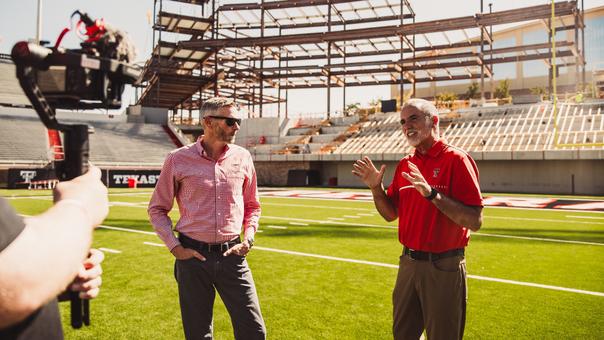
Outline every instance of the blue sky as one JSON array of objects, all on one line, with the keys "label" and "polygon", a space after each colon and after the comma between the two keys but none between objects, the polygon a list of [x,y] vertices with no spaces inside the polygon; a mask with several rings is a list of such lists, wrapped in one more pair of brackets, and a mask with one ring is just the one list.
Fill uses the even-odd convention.
[{"label": "blue sky", "polygon": [[[153,0],[103,0],[99,1],[53,0],[43,0],[43,29],[42,38],[49,41],[53,44],[62,29],[69,25],[69,17],[75,9],[87,12],[94,18],[103,18],[112,25],[128,32],[137,47],[138,55],[137,60],[143,61],[149,57],[152,45],[152,30],[147,17],[153,10]],[[13,45],[18,41],[35,37],[37,0],[2,0],[0,7],[0,53],[9,53]],[[480,1],[476,0],[471,1],[459,0],[429,0],[417,1],[409,0],[417,15],[418,22],[450,17],[467,16],[479,12]],[[316,90],[298,90],[289,92],[289,112],[306,112],[315,113],[324,112],[326,105],[325,89]],[[389,86],[374,86],[363,88],[347,88],[347,102],[359,102],[366,105],[371,99],[380,97],[387,100],[390,96]],[[504,10],[526,6],[551,3],[545,0],[485,0],[485,10],[488,10],[488,3],[493,3],[493,11]],[[338,109],[342,107],[342,91],[332,90],[332,107]],[[64,40],[62,46],[69,48],[78,47],[78,39],[71,33]],[[584,0],[585,8],[604,6],[604,0]],[[248,1],[220,1],[223,3],[260,2],[247,0]]]}]

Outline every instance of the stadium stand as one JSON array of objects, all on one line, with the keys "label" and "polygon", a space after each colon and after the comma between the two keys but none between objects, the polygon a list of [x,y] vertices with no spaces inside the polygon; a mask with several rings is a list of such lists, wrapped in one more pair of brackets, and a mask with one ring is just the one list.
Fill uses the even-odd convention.
[{"label": "stadium stand", "polygon": [[10,58],[10,55],[4,54],[0,54],[0,105],[5,106],[11,106],[30,107],[31,105],[29,101],[23,92],[16,78],[16,69]]},{"label": "stadium stand", "polygon": [[[559,105],[557,113],[558,134],[554,129],[554,110],[551,102],[533,105],[516,105],[505,107],[467,109],[458,111],[459,118],[441,117],[441,135],[450,143],[470,152],[510,152],[583,149],[603,149],[593,144],[604,143],[604,117],[603,113],[604,103],[582,104],[574,104],[564,103]],[[412,150],[402,134],[397,113],[375,115],[362,125],[360,133],[344,142],[332,153],[341,154],[376,154],[387,153],[406,154]]]},{"label": "stadium stand", "polygon": [[[107,115],[84,113],[58,113],[59,120],[66,123],[86,123],[95,130],[90,136],[90,160],[100,166],[116,166],[137,165],[158,166],[162,164],[168,152],[177,147],[161,124],[128,123],[123,119],[118,118],[111,122]],[[2,147],[0,153],[0,161],[15,163],[48,162],[50,158],[48,140],[46,129],[32,109],[8,108],[2,108],[0,112],[1,130],[0,129]]]},{"label": "stadium stand", "polygon": [[45,163],[49,160],[46,129],[36,117],[16,117],[2,115],[0,127],[0,162],[5,163]]}]

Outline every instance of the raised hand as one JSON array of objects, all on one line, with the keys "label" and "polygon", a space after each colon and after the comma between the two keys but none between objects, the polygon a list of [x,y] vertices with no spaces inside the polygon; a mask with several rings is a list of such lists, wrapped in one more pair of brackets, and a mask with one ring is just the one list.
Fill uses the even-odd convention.
[{"label": "raised hand", "polygon": [[409,161],[408,164],[409,169],[409,173],[403,172],[402,176],[411,183],[414,187],[422,196],[426,197],[430,195],[432,189],[423,176],[416,165]]},{"label": "raised hand", "polygon": [[381,187],[386,167],[385,165],[382,165],[379,171],[377,169],[369,158],[366,156],[362,159],[358,160],[353,164],[353,168],[352,173],[361,179],[362,182],[366,184],[369,188],[373,189]]}]

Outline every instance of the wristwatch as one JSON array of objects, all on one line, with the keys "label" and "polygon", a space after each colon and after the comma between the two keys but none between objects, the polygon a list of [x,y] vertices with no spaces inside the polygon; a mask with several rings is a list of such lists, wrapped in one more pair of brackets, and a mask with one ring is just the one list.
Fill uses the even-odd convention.
[{"label": "wristwatch", "polygon": [[246,240],[248,243],[250,250],[253,247],[254,243],[254,236],[248,236],[247,235]]},{"label": "wristwatch", "polygon": [[431,192],[429,196],[425,196],[426,199],[430,201],[431,201],[437,196],[439,192],[436,189],[432,188],[431,187]]}]

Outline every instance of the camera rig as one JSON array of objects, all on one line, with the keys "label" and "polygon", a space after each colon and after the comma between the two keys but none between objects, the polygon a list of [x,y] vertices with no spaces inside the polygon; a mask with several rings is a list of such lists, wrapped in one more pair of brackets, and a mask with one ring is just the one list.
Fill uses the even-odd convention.
[{"label": "camera rig", "polygon": [[[56,117],[55,109],[117,109],[121,107],[121,97],[126,84],[135,84],[139,80],[141,69],[130,64],[134,58],[134,48],[125,34],[106,25],[103,20],[93,20],[83,12],[75,11],[71,17],[80,16],[76,28],[76,33],[86,40],[81,43],[81,49],[65,50],[59,46],[63,36],[71,29],[65,28],[52,49],[36,44],[23,41],[14,45],[11,55],[16,67],[16,75],[22,88],[44,125],[49,128],[63,132],[64,158],[53,162],[57,177],[61,181],[70,180],[86,172],[88,168],[89,150],[88,136],[89,126],[85,124],[61,124]],[[76,292],[69,292],[71,303],[71,324],[73,328],[79,328],[84,324],[89,325],[90,321],[88,300],[81,300]]]}]

